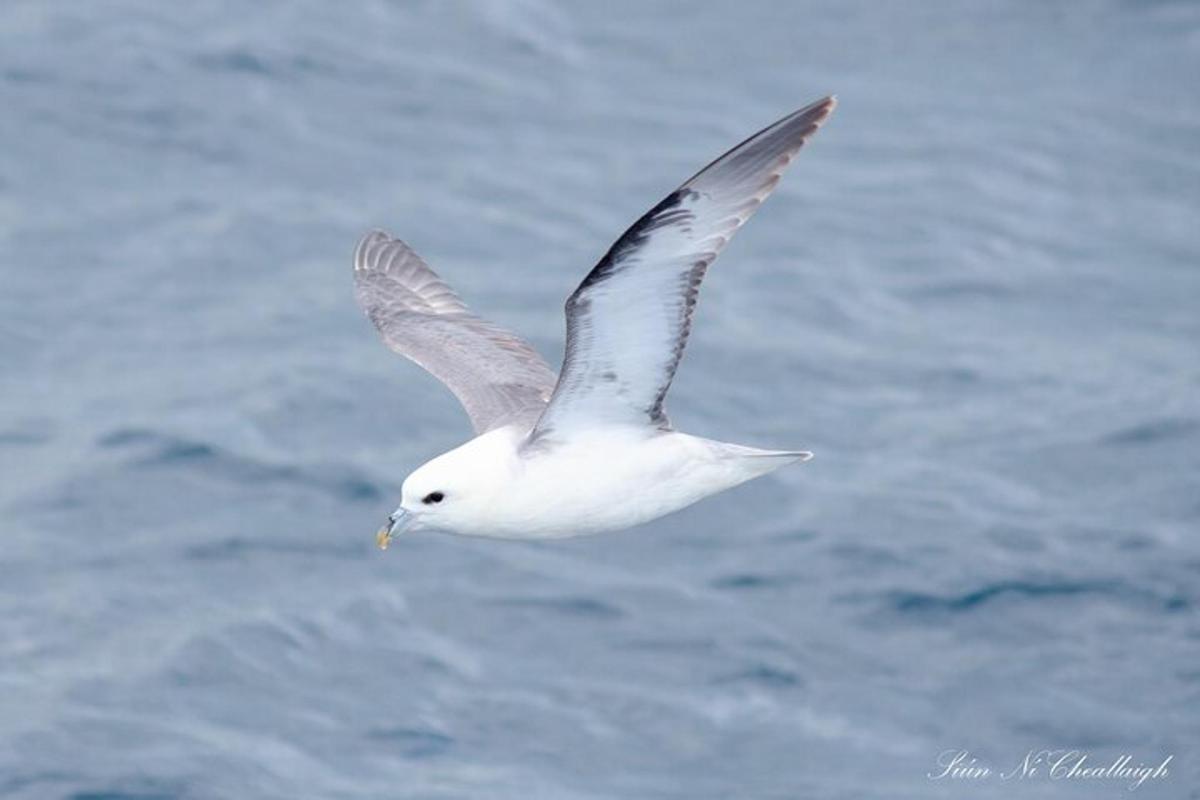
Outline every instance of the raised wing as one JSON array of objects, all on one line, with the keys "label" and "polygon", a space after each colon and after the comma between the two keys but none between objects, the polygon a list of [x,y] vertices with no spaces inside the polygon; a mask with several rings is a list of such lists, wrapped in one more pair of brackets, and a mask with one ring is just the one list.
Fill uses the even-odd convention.
[{"label": "raised wing", "polygon": [[368,233],[355,248],[354,267],[357,299],[389,348],[415,362],[446,384],[462,403],[478,434],[512,422],[533,421],[541,414],[556,382],[554,373],[526,341],[505,329],[473,315],[457,295],[404,243],[379,230]]},{"label": "raised wing", "polygon": [[837,101],[829,96],[782,119],[730,150],[661,201],[622,235],[566,301],[567,345],[561,374],[549,404],[533,432],[535,437],[566,428],[602,424],[640,424],[669,428],[663,403],[687,343],[692,313],[705,271],[732,237],[773,190],[790,161],[833,111]]}]

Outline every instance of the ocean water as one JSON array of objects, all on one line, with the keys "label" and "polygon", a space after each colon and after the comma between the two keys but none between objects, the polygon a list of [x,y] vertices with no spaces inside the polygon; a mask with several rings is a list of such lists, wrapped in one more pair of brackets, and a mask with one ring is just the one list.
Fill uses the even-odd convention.
[{"label": "ocean water", "polygon": [[[1200,789],[1200,6],[1190,2],[586,4],[509,0],[486,3],[54,3],[8,0],[0,11],[0,797],[27,800],[248,798],[1198,798]],[[812,448],[817,458],[632,531],[547,544],[413,536],[380,553],[372,539],[409,469],[470,436],[463,412],[436,381],[384,349],[353,302],[349,257],[359,234],[379,225],[410,241],[480,312],[524,332],[553,363],[561,356],[561,301],[625,226],[711,157],[775,118],[832,91],[843,103],[764,209],[712,268],[668,410],[682,430],[762,446]],[[1031,751],[1065,748],[1170,767],[1131,794],[1120,780],[929,778],[946,749],[1009,772]]]}]

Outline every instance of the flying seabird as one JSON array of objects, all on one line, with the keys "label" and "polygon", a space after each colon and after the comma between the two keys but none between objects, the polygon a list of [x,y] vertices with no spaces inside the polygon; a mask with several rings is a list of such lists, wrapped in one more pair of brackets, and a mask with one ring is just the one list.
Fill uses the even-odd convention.
[{"label": "flying seabird", "polygon": [[403,483],[400,503],[376,537],[381,548],[403,531],[432,530],[486,537],[528,539],[566,537],[619,529],[652,520],[790,463],[811,459],[807,451],[767,450],[701,438],[673,430],[664,409],[665,398],[683,354],[704,273],[731,238],[767,198],[796,154],[834,111],[836,99],[829,96],[779,120],[722,155],[658,203],[623,234],[566,300],[566,352],[558,376],[523,338],[473,314],[453,290],[407,244],[379,230],[368,233],[355,248],[354,267],[357,299],[388,347],[431,372],[457,396],[474,426],[476,438],[417,467]]}]

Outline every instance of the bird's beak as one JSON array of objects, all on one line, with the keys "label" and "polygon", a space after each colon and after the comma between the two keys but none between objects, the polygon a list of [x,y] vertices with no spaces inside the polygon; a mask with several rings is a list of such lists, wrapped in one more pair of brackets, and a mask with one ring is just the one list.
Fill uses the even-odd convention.
[{"label": "bird's beak", "polygon": [[379,548],[384,551],[388,546],[392,538],[399,536],[412,526],[415,520],[415,515],[403,509],[399,509],[389,516],[387,522],[377,531],[376,541]]}]

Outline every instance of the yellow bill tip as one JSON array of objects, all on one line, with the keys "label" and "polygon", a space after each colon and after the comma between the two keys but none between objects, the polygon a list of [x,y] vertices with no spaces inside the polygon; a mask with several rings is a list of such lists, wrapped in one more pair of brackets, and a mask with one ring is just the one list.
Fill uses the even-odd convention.
[{"label": "yellow bill tip", "polygon": [[390,532],[387,526],[386,526],[379,529],[376,536],[376,543],[380,550],[387,550],[390,540]]}]

